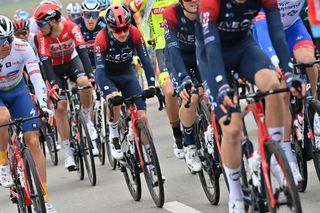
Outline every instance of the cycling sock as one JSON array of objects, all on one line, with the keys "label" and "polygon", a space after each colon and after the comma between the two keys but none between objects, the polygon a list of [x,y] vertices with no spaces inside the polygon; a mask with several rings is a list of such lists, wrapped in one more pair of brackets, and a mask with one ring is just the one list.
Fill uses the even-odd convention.
[{"label": "cycling sock", "polygon": [[117,138],[119,137],[118,126],[118,121],[116,122],[109,122],[109,127],[110,137],[113,138]]},{"label": "cycling sock", "polygon": [[3,165],[8,164],[8,160],[7,151],[0,151],[0,165]]},{"label": "cycling sock", "polygon": [[282,146],[282,148],[288,160],[288,162],[295,162],[294,156],[293,156],[291,144],[291,140],[286,140],[288,141],[283,141]]},{"label": "cycling sock", "polygon": [[62,143],[65,150],[65,154],[68,155],[73,155],[73,151],[71,149],[70,145],[70,141],[68,140],[63,140]]},{"label": "cycling sock", "polygon": [[174,138],[182,138],[182,132],[180,126],[180,121],[176,121],[178,122],[171,123],[172,130],[173,132]]},{"label": "cycling sock", "polygon": [[49,201],[48,190],[48,186],[47,182],[43,182],[42,184],[44,192],[44,198],[45,202],[48,202]]},{"label": "cycling sock", "polygon": [[84,108],[83,111],[84,118],[86,123],[90,122],[91,108]]},{"label": "cycling sock", "polygon": [[194,125],[193,125],[189,127],[187,127],[183,126],[184,140],[184,146],[186,146],[190,145],[195,144],[195,140],[193,128],[194,128]]},{"label": "cycling sock", "polygon": [[243,199],[243,195],[241,189],[240,176],[241,166],[235,169],[231,169],[223,165],[228,182],[229,186],[229,199],[232,200],[241,200]]}]

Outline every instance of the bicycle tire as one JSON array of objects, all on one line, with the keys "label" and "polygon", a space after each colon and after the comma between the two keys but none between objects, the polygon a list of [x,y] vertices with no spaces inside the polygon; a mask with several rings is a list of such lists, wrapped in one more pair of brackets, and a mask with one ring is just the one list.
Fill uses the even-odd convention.
[{"label": "bicycle tire", "polygon": [[40,127],[39,134],[39,139],[41,148],[43,153],[46,159],[46,155],[45,142],[45,137],[43,132],[41,128]]},{"label": "bicycle tire", "polygon": [[96,176],[96,171],[94,158],[93,153],[92,151],[93,147],[89,132],[81,113],[80,111],[77,116],[78,116],[77,123],[80,135],[80,150],[82,151],[82,155],[84,163],[84,165],[86,169],[89,180],[92,186],[95,186],[97,177]]},{"label": "bicycle tire", "polygon": [[[106,144],[105,142],[106,148],[106,153],[108,160],[110,167],[111,165],[112,170],[115,170],[117,165],[117,160],[112,157],[111,152],[110,142],[109,135],[109,126],[108,126],[106,113],[105,112],[104,114],[105,130],[106,140]],[[104,111],[106,112],[106,107],[104,104]]]},{"label": "bicycle tire", "polygon": [[[264,181],[264,186],[266,194],[268,205],[270,212],[277,212],[279,204],[285,204],[289,207],[291,212],[295,212],[299,213],[302,212],[300,200],[298,192],[287,159],[279,144],[274,141],[270,140],[265,143],[265,152],[267,161],[269,165],[270,165],[271,156],[275,154],[275,159],[277,160],[284,175],[285,181],[286,183],[279,192],[278,188],[280,187],[276,187],[275,190],[273,188],[273,195],[279,198],[279,194],[283,190],[286,201],[277,202],[276,208],[272,208],[271,203],[271,198],[268,192],[268,187],[267,189],[266,181]],[[273,181],[278,186],[277,180],[272,181],[270,174],[271,174],[270,166],[268,167],[269,179],[272,186]]]},{"label": "bicycle tire", "polygon": [[[124,154],[124,163],[120,159],[119,163],[121,170],[123,173],[127,187],[132,197],[135,201],[140,201],[142,192],[141,187],[141,177],[140,179],[141,168],[139,162],[139,158],[136,149],[134,141],[133,142],[134,149],[132,154],[125,134],[126,130],[127,132],[126,126],[123,120],[120,117],[118,129],[119,127],[120,138],[121,144],[126,143],[128,144],[128,148],[126,152]],[[125,137],[120,137],[123,136]]]},{"label": "bicycle tire", "polygon": [[[209,154],[206,144],[204,136],[206,129],[211,123],[211,116],[206,104],[202,101],[200,101],[198,111],[199,119],[197,119],[197,124],[198,128],[196,128],[197,131],[195,135],[197,136],[196,142],[199,149],[199,156],[202,163],[202,170],[198,174],[201,184],[207,198],[211,205],[218,205],[220,198],[220,185],[219,180],[220,174],[217,172],[213,156],[212,154]],[[213,150],[216,151],[218,150]]]},{"label": "bicycle tire", "polygon": [[[143,155],[143,158],[145,162],[143,170],[147,185],[148,189],[153,200],[157,207],[162,208],[162,207],[164,203],[164,188],[163,186],[164,182],[162,178],[161,170],[158,158],[154,144],[150,133],[144,122],[142,120],[138,120],[136,124],[136,128],[139,139],[139,143],[140,149]],[[147,140],[150,147],[151,154],[151,156],[149,156],[150,153],[147,152],[144,145],[142,145],[142,135],[143,134],[145,139]],[[153,179],[154,179],[153,175],[147,167],[149,166],[147,165],[152,165],[154,169],[152,169],[155,174],[155,175],[157,179],[158,180],[153,183]],[[148,162],[148,156],[151,161],[152,162]],[[155,187],[159,189],[156,191]]]},{"label": "bicycle tire", "polygon": [[102,115],[101,117],[101,113],[105,113],[100,109],[102,109],[100,105],[98,109],[99,110],[94,110],[94,126],[96,127],[98,136],[96,143],[97,141],[97,147],[99,151],[99,155],[98,157],[101,165],[104,165],[105,163],[105,147],[104,145],[105,137],[102,133],[104,130],[103,122],[102,116],[104,117],[104,115]]},{"label": "bicycle tire", "polygon": [[[320,141],[320,136],[317,136],[314,134],[312,139],[312,157],[314,165],[319,182],[320,180],[320,149],[317,149],[315,146],[316,140],[316,136],[318,141],[319,139]],[[314,120],[316,116],[315,115],[316,112],[314,112],[313,116],[309,119],[313,121],[312,124],[312,128],[313,134],[314,132],[315,134],[314,127]],[[310,111],[309,114],[311,114]]]},{"label": "bicycle tire", "polygon": [[44,200],[44,194],[41,185],[40,177],[37,170],[33,159],[29,150],[29,149],[25,148],[22,153],[24,164],[25,170],[26,182],[28,185],[30,192],[30,196],[32,200],[33,210],[37,213],[46,213],[45,201]]},{"label": "bicycle tire", "polygon": [[80,133],[77,124],[76,119],[73,114],[69,119],[70,131],[70,135],[72,136],[71,145],[74,150],[74,159],[75,161],[77,174],[80,180],[84,180],[84,169],[83,156],[82,152],[80,148]]},{"label": "bicycle tire", "polygon": [[293,147],[297,162],[300,174],[301,174],[303,178],[302,181],[299,182],[297,186],[297,190],[300,192],[304,192],[306,189],[308,181],[308,174],[307,163],[305,159],[304,160],[303,149],[301,145],[302,142],[297,140],[297,139],[294,134],[292,138],[293,143]]},{"label": "bicycle tire", "polygon": [[45,139],[48,149],[50,156],[51,161],[54,166],[56,166],[58,163],[58,151],[56,145],[56,139],[57,141],[56,135],[51,126],[47,123],[45,124],[44,125],[45,129],[44,133]]}]

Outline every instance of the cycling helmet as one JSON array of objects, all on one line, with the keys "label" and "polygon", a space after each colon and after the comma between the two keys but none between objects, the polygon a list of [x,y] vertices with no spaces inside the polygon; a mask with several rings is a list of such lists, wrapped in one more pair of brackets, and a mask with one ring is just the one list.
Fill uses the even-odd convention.
[{"label": "cycling helmet", "polygon": [[109,6],[106,11],[105,19],[108,25],[113,28],[123,28],[129,25],[131,21],[131,14],[129,10],[126,6],[117,4],[115,4],[110,6]]},{"label": "cycling helmet", "polygon": [[19,19],[27,20],[31,17],[29,13],[27,11],[20,9],[19,9],[15,11],[14,18],[13,18],[14,20]]},{"label": "cycling helmet", "polygon": [[59,6],[61,10],[63,6],[62,3],[58,0],[42,0],[40,3],[40,5],[47,4],[54,4]]},{"label": "cycling helmet", "polygon": [[13,24],[14,28],[14,32],[23,31],[29,31],[29,27],[30,21],[28,20],[21,19],[17,19],[15,20],[14,20]]},{"label": "cycling helmet", "polygon": [[110,4],[110,0],[98,0],[98,1],[100,4],[101,8],[100,9],[102,10],[107,8]]},{"label": "cycling helmet", "polygon": [[67,9],[67,13],[69,16],[75,14],[80,14],[81,12],[81,7],[79,3],[69,3],[66,8]]},{"label": "cycling helmet", "polygon": [[59,20],[61,17],[60,6],[59,6],[55,4],[41,4],[36,10],[34,14],[34,18],[38,21],[45,20],[43,21]]},{"label": "cycling helmet", "polygon": [[94,0],[85,0],[82,4],[81,6],[82,12],[100,12],[100,3],[98,1]]},{"label": "cycling helmet", "polygon": [[5,16],[0,15],[0,38],[3,37],[12,37],[13,35],[14,29],[13,24],[11,20]]}]

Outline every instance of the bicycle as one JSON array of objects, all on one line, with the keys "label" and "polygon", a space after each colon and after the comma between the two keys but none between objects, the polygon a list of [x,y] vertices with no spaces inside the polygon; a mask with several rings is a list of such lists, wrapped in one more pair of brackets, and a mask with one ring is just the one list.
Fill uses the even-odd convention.
[{"label": "bicycle", "polygon": [[[258,151],[261,157],[261,161],[259,163],[259,169],[252,174],[247,176],[248,167],[248,163],[253,153],[253,149],[252,144],[243,143],[241,147],[247,146],[243,151],[243,168],[241,172],[242,189],[245,196],[244,200],[248,211],[254,211],[265,212],[268,210],[272,212],[277,212],[279,207],[286,205],[292,212],[302,212],[300,200],[299,196],[287,159],[278,143],[270,139],[267,128],[264,113],[264,108],[261,99],[265,96],[289,91],[288,88],[283,88],[266,91],[260,91],[239,96],[239,100],[246,99],[248,103],[241,114],[243,119],[249,112],[252,112],[258,127],[258,142],[259,144]],[[284,184],[279,183],[270,176],[270,161],[273,156],[279,165],[284,176]],[[227,118],[223,124],[227,125],[231,122],[231,111],[229,107],[227,114]],[[212,120],[216,119],[214,114],[212,111]]]},{"label": "bicycle", "polygon": [[12,121],[6,124],[0,126],[0,127],[11,126],[12,137],[9,141],[8,154],[10,169],[13,180],[14,185],[10,187],[10,195],[12,203],[17,204],[18,211],[22,213],[26,212],[30,212],[34,211],[38,213],[45,213],[46,211],[44,196],[44,191],[43,186],[33,159],[29,149],[27,147],[24,142],[23,131],[21,126],[23,122],[43,117],[42,112],[39,116],[26,118],[19,118]]},{"label": "bicycle", "polygon": [[[131,118],[131,126],[128,121],[129,120],[124,117],[120,119],[118,127],[121,134],[120,141],[121,147],[124,152],[124,159],[118,161],[118,163],[124,176],[127,186],[131,195],[135,201],[139,201],[141,198],[141,184],[140,173],[143,172],[146,180],[147,186],[153,200],[157,207],[161,208],[164,203],[164,186],[163,188],[164,181],[162,178],[160,165],[151,134],[144,121],[138,117],[137,108],[135,104],[135,101],[140,98],[147,99],[157,96],[159,103],[159,110],[163,110],[163,97],[161,94],[160,88],[157,87],[151,95],[149,90],[144,90],[141,95],[136,95],[129,98],[125,98],[122,96],[116,96],[109,99],[110,121],[112,122],[114,118],[113,110],[113,106],[121,106],[124,102]],[[149,144],[150,149],[145,148],[145,144]],[[143,142],[147,141],[147,143]]]},{"label": "bicycle", "polygon": [[311,92],[311,88],[308,76],[307,77],[306,69],[320,63],[320,60],[318,60],[307,63],[294,64],[294,72],[300,75],[301,78],[307,82],[307,94],[302,103],[292,99],[291,102],[295,102],[300,105],[297,110],[294,125],[292,137],[293,141],[294,149],[296,153],[297,160],[300,172],[303,177],[303,181],[299,182],[298,188],[301,192],[305,191],[307,184],[308,176],[306,159],[310,153],[308,153],[308,148],[311,148],[311,153],[315,168],[317,176],[320,182],[320,132],[315,132],[315,125],[319,128],[320,102],[317,100],[315,100]]},{"label": "bicycle", "polygon": [[[74,150],[75,168],[68,170],[71,171],[77,171],[80,180],[84,180],[84,166],[86,169],[90,184],[95,187],[97,178],[95,165],[94,156],[92,151],[93,147],[89,132],[83,116],[81,110],[80,95],[78,91],[91,88],[91,86],[83,87],[73,87],[69,90],[68,80],[67,82],[68,77],[64,76],[63,84],[65,89],[61,90],[61,94],[66,94],[66,97],[69,103],[69,116],[70,134],[71,138],[70,142],[73,149]],[[57,106],[57,101],[53,100],[56,109]]]}]

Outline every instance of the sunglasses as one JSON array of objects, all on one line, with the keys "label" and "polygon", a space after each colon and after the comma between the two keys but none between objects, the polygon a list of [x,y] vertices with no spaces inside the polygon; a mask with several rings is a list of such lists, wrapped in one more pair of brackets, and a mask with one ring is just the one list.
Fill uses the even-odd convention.
[{"label": "sunglasses", "polygon": [[4,46],[8,44],[11,44],[13,42],[14,38],[13,36],[7,36],[9,37],[0,38],[0,46]]},{"label": "sunglasses", "polygon": [[26,30],[22,30],[20,31],[16,31],[14,34],[16,37],[25,36],[30,32]]},{"label": "sunglasses", "polygon": [[37,26],[40,28],[44,28],[49,22],[50,21],[36,21]]},{"label": "sunglasses", "polygon": [[126,27],[118,28],[114,28],[110,27],[111,31],[116,34],[119,34],[123,32],[125,33],[128,32],[129,28],[129,26],[124,26]]},{"label": "sunglasses", "polygon": [[71,14],[71,18],[73,19],[77,19],[77,18],[81,17],[81,14]]},{"label": "sunglasses", "polygon": [[99,13],[84,13],[83,16],[85,19],[90,19],[92,17],[94,19],[98,19],[99,17]]}]

